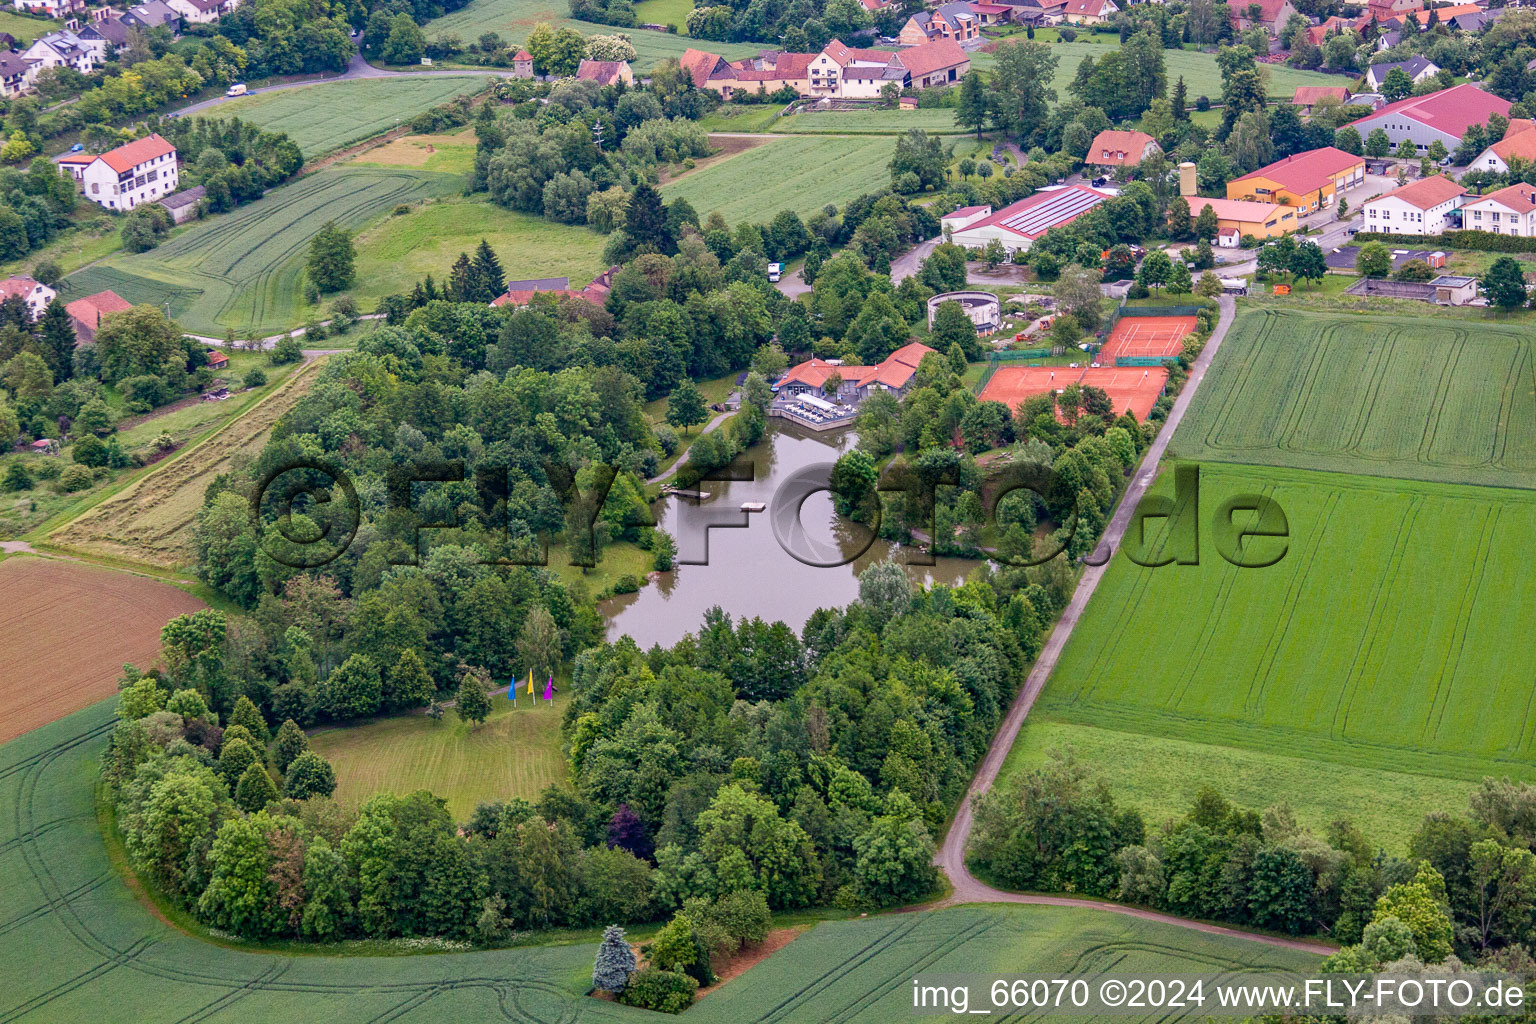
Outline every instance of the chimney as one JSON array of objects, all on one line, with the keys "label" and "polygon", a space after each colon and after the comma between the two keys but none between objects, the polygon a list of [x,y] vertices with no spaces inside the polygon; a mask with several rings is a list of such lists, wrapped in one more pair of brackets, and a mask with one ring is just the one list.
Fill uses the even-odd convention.
[{"label": "chimney", "polygon": [[1186,161],[1178,164],[1179,180],[1179,190],[1181,196],[1190,197],[1197,194],[1197,176],[1195,163]]}]

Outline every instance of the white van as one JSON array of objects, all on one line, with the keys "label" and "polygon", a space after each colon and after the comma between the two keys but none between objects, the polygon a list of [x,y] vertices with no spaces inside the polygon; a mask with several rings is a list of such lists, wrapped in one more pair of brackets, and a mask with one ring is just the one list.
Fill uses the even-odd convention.
[{"label": "white van", "polygon": [[768,263],[768,278],[770,282],[780,282],[782,273],[782,264],[777,262]]},{"label": "white van", "polygon": [[247,86],[243,83],[237,83],[230,86],[226,92],[226,97],[235,97],[242,96],[247,94]]}]

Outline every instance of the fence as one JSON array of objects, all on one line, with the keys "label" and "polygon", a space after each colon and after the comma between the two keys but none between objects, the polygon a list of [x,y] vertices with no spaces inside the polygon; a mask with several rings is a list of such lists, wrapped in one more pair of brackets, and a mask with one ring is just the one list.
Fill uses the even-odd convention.
[{"label": "fence", "polygon": [[973,389],[973,393],[979,395],[984,389],[998,368],[1003,364],[1024,362],[1031,359],[1037,359],[1052,355],[1053,349],[1049,347],[1032,349],[995,351],[988,354],[988,364],[979,380]]}]

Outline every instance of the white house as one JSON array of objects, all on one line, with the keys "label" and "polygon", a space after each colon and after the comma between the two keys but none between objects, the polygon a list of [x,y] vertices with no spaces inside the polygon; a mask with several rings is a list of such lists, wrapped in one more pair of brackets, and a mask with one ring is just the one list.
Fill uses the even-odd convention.
[{"label": "white house", "polygon": [[1503,234],[1536,238],[1536,186],[1519,183],[1482,196],[1468,196],[1462,207],[1464,229]]},{"label": "white house", "polygon": [[1415,181],[1362,203],[1363,230],[1414,235],[1438,235],[1457,226],[1450,215],[1468,198],[1466,189],[1448,177],[1434,176]]},{"label": "white house", "polygon": [[1524,121],[1512,120],[1504,138],[1490,146],[1472,160],[1468,170],[1487,170],[1502,174],[1509,171],[1511,163],[1521,160],[1527,167],[1536,161],[1536,130],[1524,125]]},{"label": "white house", "polygon": [[217,22],[222,14],[226,13],[235,7],[233,0],[165,0],[168,6],[182,17],[183,23],[194,24],[205,24]]},{"label": "white house", "polygon": [[18,297],[23,299],[33,320],[38,319],[52,300],[57,294],[56,290],[45,285],[26,275],[14,275],[0,282],[0,299]]},{"label": "white house", "polygon": [[893,62],[893,53],[889,51],[851,48],[834,39],[809,64],[807,71],[811,97],[878,98],[884,85],[892,81],[900,90],[906,82],[906,69],[898,62]]},{"label": "white house", "polygon": [[127,210],[147,201],[154,201],[177,190],[179,179],[175,147],[156,133],[85,161],[77,158],[68,165],[82,185],[86,198],[108,209]]},{"label": "white house", "polygon": [[1065,225],[1109,197],[1103,192],[1081,185],[1074,185],[1056,189],[1037,192],[990,215],[974,221],[952,233],[952,242],[969,249],[983,249],[994,239],[999,240],[1008,252],[1027,251],[1036,239],[1052,228]]},{"label": "white house", "polygon": [[68,66],[83,74],[89,74],[99,63],[98,50],[71,30],[62,30],[39,37],[23,52],[23,58],[35,64],[30,75],[34,81],[37,72],[49,67]]},{"label": "white house", "polygon": [[1401,69],[1414,85],[1420,84],[1438,73],[1440,68],[1423,56],[1416,56],[1406,61],[1377,64],[1369,66],[1364,79],[1365,85],[1372,90],[1380,90],[1385,83],[1387,75],[1394,69]]},{"label": "white house", "polygon": [[33,14],[61,18],[84,10],[86,6],[85,0],[13,0],[13,6],[15,10]]}]

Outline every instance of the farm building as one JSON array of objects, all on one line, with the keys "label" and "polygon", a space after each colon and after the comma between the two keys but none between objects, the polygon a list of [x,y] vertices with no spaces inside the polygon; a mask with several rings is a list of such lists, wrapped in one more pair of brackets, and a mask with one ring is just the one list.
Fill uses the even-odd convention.
[{"label": "farm building", "polygon": [[1508,118],[1510,102],[1485,91],[1474,83],[1465,83],[1444,90],[1391,103],[1351,123],[1364,139],[1378,126],[1384,130],[1394,150],[1405,140],[1413,143],[1421,154],[1425,152],[1433,141],[1440,141],[1448,151],[1454,151],[1468,128],[1473,124],[1485,124],[1493,113]]},{"label": "farm building", "polygon": [[1536,132],[1529,127],[1529,122],[1524,119],[1512,119],[1503,138],[1486,149],[1471,161],[1468,170],[1491,171],[1505,174],[1509,169],[1511,162],[1517,159],[1528,165],[1536,160]]},{"label": "farm building", "polygon": [[1059,395],[1071,384],[1100,388],[1108,394],[1115,416],[1130,412],[1139,422],[1146,420],[1167,382],[1168,371],[1161,367],[1092,367],[1004,366],[996,370],[978,396],[978,401],[1000,401],[1012,410],[1026,399],[1043,394]]},{"label": "farm building", "polygon": [[1229,182],[1227,186],[1227,197],[1234,200],[1249,199],[1296,207],[1303,215],[1330,205],[1335,195],[1363,183],[1365,172],[1364,159],[1331,146],[1298,154],[1273,163]]},{"label": "farm building", "polygon": [[1458,210],[1467,195],[1466,189],[1448,177],[1434,176],[1410,183],[1362,203],[1364,230],[1404,234],[1437,235],[1460,226]]},{"label": "farm building", "polygon": [[1461,208],[1463,229],[1527,237],[1536,236],[1536,187],[1522,182],[1483,195],[1466,197]]},{"label": "farm building", "polygon": [[1106,193],[1081,185],[1071,185],[1063,188],[1039,191],[951,234],[953,242],[966,248],[981,249],[994,239],[1001,241],[1008,253],[1027,251],[1035,240],[1049,230],[1069,223],[1107,198]]},{"label": "farm building", "polygon": [[[1191,196],[1187,198],[1192,219],[1199,217],[1206,207],[1211,208],[1218,218],[1218,235],[1224,246],[1233,247],[1247,234],[1261,240],[1280,236],[1298,227],[1296,207],[1272,203]],[[1231,245],[1227,245],[1227,238],[1233,239]]]},{"label": "farm building", "polygon": [[122,312],[132,308],[131,304],[113,291],[107,290],[67,303],[66,308],[75,331],[77,346],[94,344],[96,334],[103,316],[111,313]]},{"label": "farm building", "polygon": [[1402,70],[1412,83],[1416,85],[1439,73],[1439,67],[1423,56],[1415,56],[1405,61],[1374,64],[1368,68],[1364,80],[1367,87],[1372,90],[1380,90],[1384,85],[1388,74],[1395,69]]},{"label": "farm building", "polygon": [[963,207],[941,217],[940,221],[942,230],[947,233],[959,230],[991,215],[993,209],[989,204]]},{"label": "farm building", "polygon": [[1308,114],[1320,103],[1327,102],[1341,104],[1347,103],[1349,99],[1349,90],[1342,86],[1305,86],[1298,86],[1293,96],[1292,104]]},{"label": "farm building", "polygon": [[1153,153],[1161,151],[1154,137],[1139,131],[1111,130],[1100,131],[1092,141],[1084,162],[1100,168],[1136,166]]},{"label": "farm building", "polygon": [[21,298],[34,320],[40,317],[49,304],[57,295],[56,290],[25,275],[13,275],[0,282],[0,299]]},{"label": "farm building", "polygon": [[180,224],[197,215],[200,203],[206,194],[206,188],[202,185],[166,196],[158,201],[171,215],[174,224]]},{"label": "farm building", "polygon": [[81,155],[59,160],[60,165],[68,168],[82,187],[86,198],[108,209],[127,210],[146,201],[152,201],[176,191],[178,180],[177,154],[173,145],[156,133],[119,147],[99,156]]},{"label": "farm building", "polygon": [[917,342],[912,342],[900,347],[876,365],[846,365],[817,358],[810,359],[787,370],[773,386],[774,392],[787,398],[810,392],[822,392],[826,381],[835,373],[843,380],[836,394],[845,399],[859,402],[876,390],[890,391],[899,396],[905,393],[923,357],[936,350]]},{"label": "farm building", "polygon": [[577,78],[596,82],[600,85],[616,85],[633,86],[634,76],[628,61],[602,61],[583,59],[580,63],[576,74]]},{"label": "farm building", "polygon": [[850,48],[835,38],[819,53],[765,52],[755,57],[730,62],[717,54],[689,48],[678,61],[699,89],[711,89],[727,100],[739,93],[763,95],[788,86],[801,96],[834,99],[876,99],[886,84],[918,89],[955,82],[970,68],[969,57],[952,38],[925,42],[900,52]]},{"label": "farm building", "polygon": [[969,57],[956,41],[950,40],[938,40],[907,49],[897,54],[895,59],[906,72],[908,85],[915,89],[920,89],[954,83],[964,76],[970,67]]},{"label": "farm building", "polygon": [[898,39],[903,45],[912,46],[940,39],[948,39],[958,42],[976,38],[980,35],[981,20],[967,0],[954,0],[941,4],[930,11],[924,10],[912,15],[901,29]]},{"label": "farm building", "polygon": [[946,302],[957,302],[975,326],[979,335],[987,335],[996,331],[1001,323],[1001,305],[998,295],[989,292],[969,290],[936,294],[927,300],[927,323],[932,328],[940,306]]},{"label": "farm building", "polygon": [[581,298],[599,305],[603,304],[611,290],[612,276],[620,269],[615,265],[598,276],[585,288],[577,290],[571,289],[569,277],[508,281],[505,292],[490,303],[493,307],[510,306],[514,308],[528,305],[536,294],[549,294],[559,298]]},{"label": "farm building", "polygon": [[229,364],[229,358],[224,352],[214,349],[208,349],[206,352],[206,364],[211,369],[217,370],[226,368]]}]

